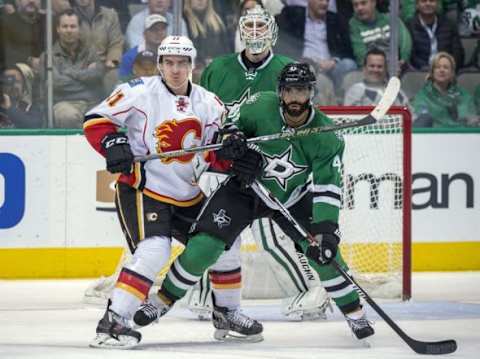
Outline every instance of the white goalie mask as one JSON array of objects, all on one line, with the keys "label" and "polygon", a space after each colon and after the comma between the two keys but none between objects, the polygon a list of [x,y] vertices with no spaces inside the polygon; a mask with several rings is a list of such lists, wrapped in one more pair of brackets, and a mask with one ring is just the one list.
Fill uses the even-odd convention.
[{"label": "white goalie mask", "polygon": [[162,42],[158,48],[158,64],[161,60],[161,56],[170,55],[182,56],[186,56],[190,58],[192,66],[192,70],[194,68],[197,52],[191,40],[185,36],[167,36]]},{"label": "white goalie mask", "polygon": [[240,17],[239,22],[240,38],[248,50],[253,54],[258,54],[274,46],[276,42],[278,33],[278,28],[273,16],[260,6],[256,5],[253,9],[247,10],[246,14]]}]

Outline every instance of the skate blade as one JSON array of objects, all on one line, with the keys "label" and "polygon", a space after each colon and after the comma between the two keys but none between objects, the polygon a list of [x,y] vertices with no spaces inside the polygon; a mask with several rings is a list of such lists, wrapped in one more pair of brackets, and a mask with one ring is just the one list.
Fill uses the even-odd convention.
[{"label": "skate blade", "polygon": [[299,311],[297,312],[293,312],[286,314],[285,313],[286,318],[290,321],[322,321],[327,320],[327,316],[323,311],[322,313],[316,312],[307,312]]},{"label": "skate blade", "polygon": [[372,346],[369,340],[371,338],[369,337],[358,339],[352,332],[351,336],[356,345],[361,348],[371,348]]},{"label": "skate blade", "polygon": [[135,347],[140,343],[136,339],[128,336],[124,336],[120,335],[118,340],[106,334],[98,333],[95,338],[91,341],[89,345],[91,348],[110,349],[130,349]]},{"label": "skate blade", "polygon": [[235,342],[240,343],[238,342],[249,343],[255,343],[260,342],[264,340],[263,336],[261,333],[252,335],[243,335],[236,333],[228,331],[229,330],[216,329],[215,333],[214,334],[214,338],[219,341],[228,342]]},{"label": "skate blade", "polygon": [[372,347],[370,342],[366,339],[357,339],[357,343],[358,342],[360,347],[366,348],[370,348]]},{"label": "skate blade", "polygon": [[207,309],[203,310],[196,308],[192,307],[188,307],[189,310],[195,315],[196,315],[199,320],[204,321],[210,321],[212,318],[212,311]]}]

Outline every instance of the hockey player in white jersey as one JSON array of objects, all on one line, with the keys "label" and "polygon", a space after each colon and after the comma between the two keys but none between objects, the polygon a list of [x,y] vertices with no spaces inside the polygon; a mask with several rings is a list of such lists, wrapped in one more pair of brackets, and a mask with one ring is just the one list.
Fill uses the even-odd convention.
[{"label": "hockey player in white jersey", "polygon": [[[196,55],[196,49],[188,38],[180,36],[169,36],[161,44],[158,51],[158,66],[161,76],[139,78],[118,86],[109,97],[85,114],[84,131],[91,146],[106,158],[107,170],[113,173],[121,173],[116,185],[116,196],[115,200],[119,221],[133,256],[132,260],[123,267],[107,305],[107,309],[96,329],[97,335],[90,345],[99,348],[129,348],[137,345],[141,339],[141,334],[130,326],[134,313],[145,299],[158,273],[170,257],[172,236],[178,239],[185,238],[203,200],[203,195],[195,180],[193,154],[142,163],[134,161],[134,156],[165,152],[209,143],[221,124],[225,109],[221,101],[212,93],[191,83],[190,78]],[[233,148],[237,151],[244,143],[232,135],[217,154],[226,159]],[[215,163],[216,153],[209,153],[205,160]]]}]

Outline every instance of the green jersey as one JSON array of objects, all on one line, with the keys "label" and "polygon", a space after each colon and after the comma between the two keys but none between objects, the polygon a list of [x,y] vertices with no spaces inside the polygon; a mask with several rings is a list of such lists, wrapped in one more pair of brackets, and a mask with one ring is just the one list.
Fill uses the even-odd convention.
[{"label": "green jersey", "polygon": [[[288,207],[294,204],[309,190],[313,192],[313,215],[312,222],[316,223],[327,220],[338,222],[339,211],[341,204],[341,163],[345,141],[333,131],[301,137],[259,143],[260,149],[264,156],[264,171],[261,181],[278,199]],[[241,106],[238,114],[229,117],[233,122],[248,138],[284,132],[286,125],[280,107],[279,98],[275,92],[261,92],[254,95]],[[314,109],[307,121],[301,128],[318,127],[332,124],[331,120],[319,110]],[[308,181],[312,175],[313,185]]]},{"label": "green jersey", "polygon": [[252,95],[260,91],[275,91],[277,86],[278,77],[284,66],[295,61],[287,57],[271,53],[261,66],[254,70],[249,71],[242,60],[242,56],[239,52],[238,54],[231,54],[215,58],[203,72],[200,83],[206,89],[216,94],[225,105],[230,113],[238,110],[239,106],[247,100]]}]

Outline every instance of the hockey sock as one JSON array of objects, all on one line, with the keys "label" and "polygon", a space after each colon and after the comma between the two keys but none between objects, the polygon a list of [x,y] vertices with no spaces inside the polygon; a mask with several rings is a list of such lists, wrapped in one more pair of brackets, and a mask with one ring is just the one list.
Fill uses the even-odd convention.
[{"label": "hockey sock", "polygon": [[170,269],[160,291],[172,299],[177,300],[183,297],[188,289],[196,283],[207,269],[212,265],[225,250],[225,243],[221,240],[213,236],[203,233],[194,236],[189,240],[183,253],[175,261]]},{"label": "hockey sock", "polygon": [[119,315],[127,319],[131,319],[140,305],[145,299],[159,271],[168,260],[170,255],[170,239],[166,237],[155,236],[146,238],[140,242],[131,261],[123,268],[121,272],[111,296],[112,303],[110,309]]},{"label": "hockey sock", "polygon": [[241,287],[241,268],[238,268],[228,272],[210,271],[210,279],[212,286],[213,293],[215,297],[215,303],[217,306],[224,307],[231,309],[240,307]]}]

